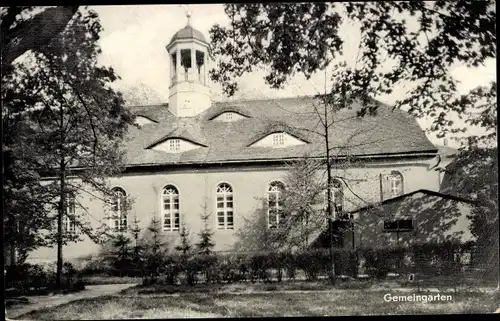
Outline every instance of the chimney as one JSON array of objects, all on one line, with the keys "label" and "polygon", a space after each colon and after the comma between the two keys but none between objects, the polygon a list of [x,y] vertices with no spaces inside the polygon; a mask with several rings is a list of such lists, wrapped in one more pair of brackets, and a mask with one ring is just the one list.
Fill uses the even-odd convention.
[{"label": "chimney", "polygon": [[444,138],[443,140],[443,144],[446,148],[448,146],[448,142],[447,138]]}]

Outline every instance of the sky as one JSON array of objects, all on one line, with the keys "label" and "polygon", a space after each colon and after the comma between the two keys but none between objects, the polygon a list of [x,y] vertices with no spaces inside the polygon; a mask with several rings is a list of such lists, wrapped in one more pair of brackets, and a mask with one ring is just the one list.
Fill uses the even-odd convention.
[{"label": "sky", "polygon": [[[186,12],[188,7],[179,5],[123,5],[121,6],[93,6],[89,7],[98,13],[103,27],[100,42],[101,50],[100,63],[113,67],[121,78],[116,84],[117,89],[121,90],[125,95],[133,93],[143,97],[143,103],[149,104],[164,103],[168,101],[169,73],[169,59],[165,47],[176,32],[187,24]],[[324,72],[319,73],[308,80],[301,76],[294,77],[283,90],[271,90],[263,81],[264,72],[255,72],[244,77],[239,84],[240,90],[233,99],[256,99],[313,95],[324,88]],[[450,71],[454,77],[461,82],[459,90],[465,92],[479,85],[485,85],[496,79],[496,61],[492,59],[479,68],[469,69],[465,66],[457,66]],[[224,12],[222,4],[189,5],[192,26],[202,32],[208,40],[210,26],[217,24],[225,25],[229,21]],[[354,57],[357,50],[359,27],[352,25],[344,25],[340,31],[351,35],[344,45],[344,57]],[[228,100],[222,94],[220,85],[211,83],[211,94],[214,101]],[[405,92],[396,90],[391,96],[381,97],[382,102],[390,103],[404,96]],[[420,126],[425,129],[431,124],[429,120],[419,119]],[[428,134],[430,140],[436,144],[442,144],[442,140]],[[458,147],[458,144],[449,139],[448,146]]]}]

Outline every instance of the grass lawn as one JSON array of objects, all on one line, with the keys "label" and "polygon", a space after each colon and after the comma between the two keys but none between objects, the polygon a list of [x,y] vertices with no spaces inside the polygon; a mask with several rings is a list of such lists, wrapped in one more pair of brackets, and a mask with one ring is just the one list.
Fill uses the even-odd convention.
[{"label": "grass lawn", "polygon": [[81,278],[85,285],[90,285],[113,284],[120,284],[135,283],[139,284],[143,281],[141,277],[126,277],[128,276],[122,277],[115,276],[99,275],[94,275],[92,276],[85,276]]},{"label": "grass lawn", "polygon": [[[496,310],[500,305],[499,293],[463,293],[453,294],[453,300],[446,302],[442,301],[426,302],[386,302],[383,298],[387,291],[339,290],[334,290],[327,292],[301,293],[271,293],[259,294],[244,293],[240,294],[228,293],[217,294],[195,293],[186,293],[172,296],[138,295],[125,296],[121,295],[76,301],[58,307],[45,309],[29,313],[17,319],[55,320],[146,318],[218,317],[259,317],[282,316],[328,316],[361,315],[455,314],[460,313],[490,313]],[[408,293],[391,292],[391,295],[408,295]]]}]

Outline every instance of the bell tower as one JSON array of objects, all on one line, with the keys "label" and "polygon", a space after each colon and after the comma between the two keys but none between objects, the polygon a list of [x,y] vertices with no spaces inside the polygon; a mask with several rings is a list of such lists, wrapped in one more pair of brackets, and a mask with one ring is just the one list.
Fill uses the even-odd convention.
[{"label": "bell tower", "polygon": [[169,108],[172,113],[178,117],[193,117],[199,114],[211,106],[210,89],[208,86],[208,70],[207,65],[209,57],[209,45],[202,33],[191,26],[191,13],[187,11],[187,25],[182,29],[175,33],[168,45],[166,47],[170,60],[170,74],[171,84],[169,88]]}]

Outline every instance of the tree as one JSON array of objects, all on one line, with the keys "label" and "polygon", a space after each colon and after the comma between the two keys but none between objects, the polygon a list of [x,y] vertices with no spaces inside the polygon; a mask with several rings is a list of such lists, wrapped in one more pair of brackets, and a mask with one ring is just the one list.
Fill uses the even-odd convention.
[{"label": "tree", "polygon": [[199,243],[196,244],[197,250],[198,248],[199,253],[208,255],[212,253],[215,246],[215,244],[212,239],[213,233],[209,226],[209,220],[211,213],[207,212],[208,205],[205,199],[205,203],[203,207],[203,213],[201,214],[201,218],[204,224],[204,228],[200,231],[199,235],[200,239]]},{"label": "tree", "polygon": [[46,50],[47,46],[54,37],[63,31],[66,26],[77,11],[80,6],[61,6],[53,8],[47,8],[41,12],[35,13],[36,11],[40,11],[41,7],[25,6],[1,7],[1,31],[2,35],[1,40],[2,48],[1,52],[2,60],[2,76],[9,68],[11,63],[20,56],[29,50],[40,52]]},{"label": "tree", "polygon": [[137,215],[134,215],[134,219],[130,228],[130,232],[131,232],[134,243],[133,248],[132,259],[135,266],[135,267],[140,269],[142,266],[142,256],[144,249],[144,248],[140,241],[140,237],[142,229],[139,225],[140,220],[138,219]]},{"label": "tree", "polygon": [[159,274],[162,267],[165,261],[165,257],[164,248],[166,244],[163,239],[162,234],[161,222],[157,217],[153,215],[151,222],[147,229],[150,235],[150,237],[144,242],[145,250],[145,263],[147,272],[151,278],[151,282],[154,282]]},{"label": "tree", "polygon": [[[381,2],[366,2],[279,4],[225,4],[225,11],[230,20],[228,28],[216,24],[210,31],[214,54],[218,62],[217,67],[209,72],[213,81],[221,83],[226,94],[232,96],[238,88],[236,79],[262,66],[269,69],[264,81],[274,88],[282,88],[293,75],[301,74],[308,79],[315,73],[333,65],[332,86],[327,89],[325,72],[325,92],[318,96],[323,108],[314,107],[321,121],[325,145],[328,191],[332,189],[332,159],[330,152],[329,129],[338,122],[337,112],[351,106],[354,99],[362,103],[362,108],[357,112],[358,116],[376,113],[378,108],[377,97],[391,93],[394,87],[409,84],[413,86],[402,99],[396,101],[393,108],[408,107],[409,112],[420,117],[429,116],[434,119],[431,129],[440,137],[450,133],[465,132],[465,127],[456,125],[451,118],[457,115],[461,121],[472,107],[481,111],[486,108],[468,96],[476,96],[473,90],[469,95],[459,95],[456,83],[449,71],[457,62],[469,66],[477,66],[496,56],[496,34],[495,30],[496,14],[491,1],[477,2],[468,1],[402,2],[385,1]],[[350,34],[344,35],[338,34],[343,22],[353,22],[360,26],[360,39],[356,58],[351,65],[346,57],[341,58],[343,46]],[[332,218],[331,193],[327,193],[328,216]],[[412,30],[406,21],[413,22],[418,26]],[[470,122],[477,125],[481,121]]]},{"label": "tree", "polygon": [[82,193],[98,194],[103,195],[106,201],[114,196],[107,183],[108,178],[120,172],[123,154],[122,141],[133,118],[129,111],[125,109],[121,95],[108,86],[117,79],[113,69],[97,65],[97,57],[100,52],[98,44],[99,34],[102,29],[95,11],[77,11],[74,18],[64,31],[50,42],[42,53],[34,53],[21,63],[15,65],[11,74],[3,78],[2,96],[6,112],[3,117],[9,126],[26,128],[22,133],[24,150],[14,149],[17,158],[42,176],[52,179],[50,183],[43,185],[45,191],[51,195],[46,205],[57,211],[55,222],[58,232],[46,234],[47,240],[56,242],[58,251],[56,283],[59,287],[63,263],[62,247],[65,242],[63,227],[64,218],[72,219],[81,231],[95,239],[99,237],[81,217],[68,217],[67,212],[67,196]]},{"label": "tree", "polygon": [[176,250],[185,256],[191,253],[192,247],[190,243],[189,236],[189,231],[185,224],[182,224],[182,226],[180,232],[180,239],[181,243],[179,245],[175,246],[175,250]]},{"label": "tree", "polygon": [[[302,159],[297,161],[289,165],[287,173],[284,179],[285,188],[282,193],[283,203],[283,211],[285,219],[280,225],[278,231],[282,234],[281,238],[285,243],[281,246],[298,249],[306,249],[310,244],[311,238],[324,228],[329,208],[325,208],[325,192],[328,187],[325,181],[319,178],[322,176],[321,169],[324,164],[322,161],[310,158],[306,156]],[[334,202],[330,199],[332,206]]]},{"label": "tree", "polygon": [[478,205],[473,210],[470,217],[472,234],[477,238],[476,244],[478,249],[477,260],[490,273],[496,274],[499,283],[500,277],[498,268],[499,252],[499,241],[498,185],[497,110],[497,85],[495,81],[488,86],[480,86],[471,91],[470,95],[463,98],[467,104],[467,114],[466,123],[483,128],[482,132],[471,134],[468,138],[467,143],[463,144],[454,160],[445,168],[439,168],[445,172],[441,188],[442,192],[474,200]]},{"label": "tree", "polygon": [[[372,99],[382,94],[389,94],[396,87],[409,84],[410,88],[404,97],[394,103],[394,108],[408,107],[410,113],[419,116],[429,116],[433,118],[432,129],[440,136],[465,130],[463,126],[458,128],[451,118],[464,116],[468,104],[467,95],[458,95],[457,82],[450,74],[451,68],[460,63],[469,67],[482,65],[487,59],[496,58],[496,12],[493,1],[425,1],[333,2],[289,4],[271,3],[225,4],[225,12],[231,22],[227,28],[216,24],[210,31],[214,55],[218,61],[217,67],[210,72],[212,79],[222,84],[225,92],[230,96],[236,91],[238,78],[261,67],[270,68],[264,80],[274,88],[282,88],[293,75],[302,74],[308,79],[317,71],[323,70],[333,63],[343,71],[332,79],[338,85],[329,92],[344,88],[347,96],[361,98],[365,107],[360,113],[376,108]],[[344,44],[354,35],[340,33],[343,23],[352,23],[360,29],[360,39],[355,61],[348,63],[348,57],[342,57]]]},{"label": "tree", "polygon": [[120,276],[127,275],[130,265],[132,256],[131,239],[127,235],[120,233],[115,236],[112,240],[112,245],[114,249],[112,260],[112,264],[116,271]]},{"label": "tree", "polygon": [[139,83],[131,86],[122,91],[124,96],[124,100],[125,100],[128,106],[136,106],[143,105],[160,104],[161,100],[159,97],[157,92],[143,83]]},{"label": "tree", "polygon": [[[23,130],[21,126],[13,127],[3,126],[2,144],[3,164],[10,164],[4,168],[3,185],[4,241],[4,259],[7,265],[22,264],[30,251],[41,246],[47,245],[47,241],[41,231],[51,229],[51,222],[48,218],[49,212],[45,209],[51,195],[41,186],[38,173],[17,157],[14,150],[19,151],[24,144],[19,138],[19,132]],[[6,125],[4,117],[2,121]]]},{"label": "tree", "polygon": [[471,146],[461,151],[453,161],[449,164],[445,170],[445,174],[442,185],[442,192],[470,199],[475,200],[477,204],[473,209],[469,218],[471,231],[476,238],[477,253],[475,253],[476,264],[483,268],[489,279],[495,279],[500,280],[498,267],[499,253],[499,223],[498,200],[498,147],[479,147],[471,141]]}]

